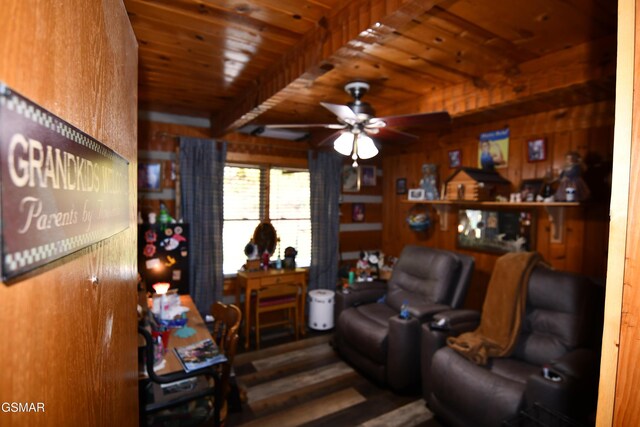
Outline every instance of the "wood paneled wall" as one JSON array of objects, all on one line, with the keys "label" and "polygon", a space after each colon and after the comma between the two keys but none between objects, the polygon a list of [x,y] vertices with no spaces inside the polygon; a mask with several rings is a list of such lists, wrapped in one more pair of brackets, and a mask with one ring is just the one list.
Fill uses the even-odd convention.
[{"label": "wood paneled wall", "polygon": [[140,191],[138,199],[138,209],[142,214],[144,222],[148,220],[148,212],[158,213],[160,209],[160,203],[164,203],[172,216],[178,216],[175,197],[176,181],[172,179],[172,169],[178,161],[177,156],[179,144],[178,136],[187,136],[201,138],[210,138],[210,129],[169,123],[146,121],[140,121],[138,135],[139,162],[160,162],[162,166],[161,192],[152,192]]},{"label": "wood paneled wall", "polygon": [[[425,134],[419,143],[398,153],[385,155],[383,159],[384,178],[383,238],[382,247],[386,253],[397,256],[406,244],[417,244],[459,251],[476,257],[476,268],[466,305],[473,308],[481,308],[487,285],[497,255],[487,253],[456,249],[456,230],[457,220],[456,207],[452,207],[447,231],[440,231],[437,215],[432,211],[432,218],[437,220],[429,232],[415,232],[410,230],[404,221],[412,204],[402,203],[407,195],[395,195],[395,185],[397,178],[407,178],[408,188],[418,188],[422,163],[435,163],[439,165],[440,184],[454,171],[448,167],[448,150],[461,149],[463,166],[477,167],[479,133],[509,127],[510,141],[508,167],[497,170],[512,182],[512,191],[518,190],[523,179],[543,178],[549,168],[557,174],[562,167],[566,151],[579,151],[589,168],[585,175],[593,194],[592,201],[582,207],[565,209],[564,242],[551,243],[551,225],[544,209],[540,207],[532,209],[536,216],[535,227],[535,248],[556,268],[604,278],[606,270],[608,231],[608,209],[612,155],[614,110],[612,102],[601,102],[524,116],[502,121],[494,121],[482,125],[458,126],[454,123],[452,130],[438,134]],[[534,138],[546,138],[548,154],[546,161],[533,163],[527,161],[526,142]]]},{"label": "wood paneled wall", "polygon": [[[11,285],[0,284],[0,339],[3,349],[0,353],[0,402],[45,403],[45,413],[0,413],[0,426],[136,426],[137,420],[136,258],[136,202],[137,46],[123,3],[116,1],[90,2],[79,0],[61,2],[5,0],[0,8],[0,80],[113,149],[129,161],[129,191],[130,225],[127,230],[36,271],[26,279]],[[95,286],[90,280],[93,275],[100,280]]]},{"label": "wood paneled wall", "polygon": [[[382,251],[382,237],[383,203],[382,190],[385,177],[382,168],[381,155],[369,161],[359,162],[360,166],[372,166],[376,168],[376,182],[372,187],[361,182],[358,192],[342,192],[342,202],[340,206],[340,225],[339,246],[341,257],[341,267],[344,271],[355,266],[361,251]],[[361,204],[364,208],[364,221],[354,221],[353,210],[355,204]],[[351,159],[347,159],[343,165],[351,165]],[[363,170],[360,167],[358,174]]]}]

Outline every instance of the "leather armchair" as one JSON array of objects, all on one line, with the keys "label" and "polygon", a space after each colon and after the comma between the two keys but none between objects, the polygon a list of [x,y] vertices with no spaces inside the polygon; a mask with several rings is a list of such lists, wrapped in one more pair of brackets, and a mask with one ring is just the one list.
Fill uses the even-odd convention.
[{"label": "leather armchair", "polygon": [[[431,320],[436,313],[460,307],[464,301],[474,263],[473,258],[453,252],[418,246],[406,246],[401,254],[388,283],[380,282],[358,283],[351,287],[348,293],[337,292],[334,315],[336,319],[335,345],[338,351],[346,360],[373,379],[396,390],[404,390],[419,382],[420,356],[420,324]],[[408,304],[410,319],[399,318],[400,308],[405,300]],[[384,302],[376,302],[384,296]]]},{"label": "leather armchair", "polygon": [[[567,416],[579,419],[595,409],[599,365],[598,340],[601,334],[603,302],[601,289],[588,279],[570,273],[554,271],[538,265],[533,271],[528,282],[526,310],[514,351],[508,358],[492,358],[486,366],[476,365],[449,347],[443,347],[446,337],[475,329],[480,318],[471,311],[454,311],[440,314],[438,321],[422,327],[422,370],[423,392],[429,408],[449,426],[496,427],[536,403]],[[543,376],[543,366],[547,373]]]}]

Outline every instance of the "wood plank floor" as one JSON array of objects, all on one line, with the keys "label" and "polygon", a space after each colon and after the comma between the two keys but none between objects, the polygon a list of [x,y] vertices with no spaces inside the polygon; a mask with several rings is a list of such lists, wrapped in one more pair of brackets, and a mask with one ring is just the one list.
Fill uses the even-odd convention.
[{"label": "wood plank floor", "polygon": [[340,358],[330,345],[331,333],[313,337],[260,350],[237,355],[234,364],[238,383],[246,392],[247,400],[243,405],[241,412],[229,413],[226,426],[272,426],[277,427],[300,426],[348,426],[381,427],[408,426],[441,427],[434,419],[419,394],[398,395],[368,380]]}]

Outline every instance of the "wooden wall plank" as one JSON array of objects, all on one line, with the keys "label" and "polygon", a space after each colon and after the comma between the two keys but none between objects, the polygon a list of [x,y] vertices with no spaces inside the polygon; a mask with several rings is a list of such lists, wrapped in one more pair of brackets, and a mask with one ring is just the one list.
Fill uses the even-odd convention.
[{"label": "wooden wall plank", "polygon": [[[127,230],[40,269],[12,285],[0,284],[0,298],[2,302],[0,340],[7,350],[0,352],[0,402],[44,402],[45,413],[1,413],[1,425],[58,426],[62,425],[93,426],[136,426],[138,422],[136,308],[136,201],[137,51],[135,38],[122,2],[92,2],[69,0],[62,5],[54,2],[27,2],[7,0],[0,9],[0,79],[11,87],[110,147],[129,161],[129,226]],[[100,280],[95,286],[90,280],[93,275]]]},{"label": "wooden wall plank", "polygon": [[477,81],[466,81],[460,84],[436,89],[415,100],[406,103],[389,106],[388,112],[380,108],[382,114],[393,114],[435,111],[448,111],[453,117],[461,117],[467,114],[493,109],[503,106],[513,106],[525,101],[530,101],[536,98],[541,99],[565,88],[583,84],[609,76],[615,76],[615,61],[611,54],[612,50],[615,45],[615,37],[606,37],[596,41],[586,43],[520,64],[515,75],[491,76],[485,84],[478,86]]},{"label": "wooden wall plank", "polygon": [[[297,44],[284,54],[281,60],[263,74],[256,88],[249,90],[235,102],[233,106],[215,116],[212,121],[214,135],[219,135],[247,123],[286,98],[279,91],[297,79],[306,82],[311,82],[319,75],[325,72],[318,69],[322,61],[332,55],[366,29],[373,27],[376,22],[386,23],[393,22],[396,26],[410,21],[413,15],[405,11],[417,9],[422,10],[429,10],[443,0],[430,0],[426,1],[410,0],[403,3],[392,0],[354,0],[318,27],[305,33]],[[360,6],[370,9],[369,22],[362,21],[364,15],[360,12]]]}]

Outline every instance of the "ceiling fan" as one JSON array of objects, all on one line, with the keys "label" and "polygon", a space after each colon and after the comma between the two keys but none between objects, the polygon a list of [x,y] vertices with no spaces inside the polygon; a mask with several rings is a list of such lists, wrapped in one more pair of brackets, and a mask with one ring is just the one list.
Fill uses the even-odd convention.
[{"label": "ceiling fan", "polygon": [[332,141],[335,150],[346,156],[350,155],[354,161],[353,166],[357,167],[357,159],[366,159],[374,157],[379,152],[373,140],[393,142],[412,142],[417,140],[417,136],[390,128],[395,127],[425,127],[438,124],[449,123],[451,119],[447,112],[441,112],[380,117],[375,117],[375,112],[370,104],[361,100],[370,88],[369,84],[363,81],[353,81],[345,85],[345,91],[353,97],[354,101],[344,105],[320,102],[322,106],[337,116],[338,123],[332,124],[289,124],[265,125],[264,127],[269,129],[290,128],[303,128],[318,127],[336,130],[333,134],[326,137],[319,145]]}]

